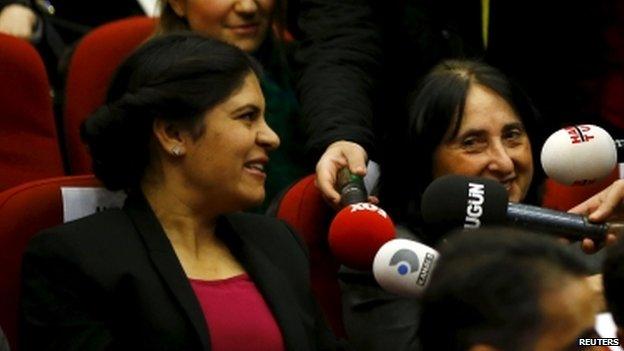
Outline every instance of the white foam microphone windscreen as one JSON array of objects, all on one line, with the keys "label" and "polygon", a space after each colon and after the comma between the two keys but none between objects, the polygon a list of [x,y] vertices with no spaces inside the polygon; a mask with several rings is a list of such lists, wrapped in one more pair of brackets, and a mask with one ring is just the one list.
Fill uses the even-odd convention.
[{"label": "white foam microphone windscreen", "polygon": [[609,175],[616,165],[617,159],[617,150],[613,139],[603,128],[587,124],[565,127],[552,134],[543,145],[541,153],[541,163],[546,174],[555,181],[568,185],[581,185],[590,184]]},{"label": "white foam microphone windscreen", "polygon": [[384,290],[399,295],[409,297],[420,297],[429,283],[431,273],[439,255],[436,250],[426,245],[415,241],[404,239],[394,239],[384,244],[379,250],[375,256],[373,263],[373,273],[376,281]]}]

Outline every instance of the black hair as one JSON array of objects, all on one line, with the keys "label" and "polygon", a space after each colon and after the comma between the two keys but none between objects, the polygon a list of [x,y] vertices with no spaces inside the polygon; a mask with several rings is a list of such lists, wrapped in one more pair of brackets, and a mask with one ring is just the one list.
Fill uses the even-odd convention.
[{"label": "black hair", "polygon": [[440,251],[440,258],[431,276],[431,282],[423,297],[423,307],[418,334],[424,350],[444,350],[448,351],[465,350],[479,343],[510,351],[531,350],[543,324],[541,297],[544,293],[565,283],[565,279],[582,277],[589,272],[581,256],[554,240],[534,233],[501,227],[471,230],[452,235]]},{"label": "black hair", "polygon": [[603,265],[603,277],[604,293],[608,308],[612,315],[615,322],[620,328],[624,328],[624,241],[620,240],[615,244],[607,249],[607,255]]},{"label": "black hair", "polygon": [[191,33],[179,33],[153,38],[141,46],[120,65],[109,88],[105,104],[89,117],[81,127],[81,136],[88,146],[95,175],[111,190],[128,190],[137,187],[150,161],[150,143],[153,133],[152,129],[153,121],[158,118],[177,123],[180,127],[190,131],[197,137],[203,133],[202,115],[213,107],[222,102],[241,86],[248,74],[260,74],[260,69],[253,59],[236,47]]},{"label": "black hair", "polygon": [[[408,221],[413,229],[421,227],[419,210],[422,193],[432,180],[433,153],[442,142],[450,127],[451,137],[455,137],[461,125],[468,92],[471,85],[478,84],[488,88],[504,99],[514,110],[521,120],[530,139],[534,162],[534,180],[525,200],[530,203],[539,202],[537,189],[544,177],[537,160],[544,136],[539,114],[525,93],[499,70],[480,61],[460,59],[442,61],[426,74],[408,98],[408,122],[406,126],[407,132],[398,143],[403,150],[394,152],[403,155],[392,162],[398,165],[389,165],[390,172],[382,174],[381,191],[380,196],[383,201],[387,200],[389,209],[400,221]],[[410,176],[408,183],[397,179],[405,179],[406,175]]]}]

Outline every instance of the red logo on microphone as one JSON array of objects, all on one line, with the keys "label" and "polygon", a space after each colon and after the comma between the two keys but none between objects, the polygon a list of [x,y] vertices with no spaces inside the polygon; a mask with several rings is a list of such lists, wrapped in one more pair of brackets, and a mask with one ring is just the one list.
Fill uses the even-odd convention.
[{"label": "red logo on microphone", "polygon": [[577,144],[590,141],[592,139],[594,139],[594,136],[589,134],[591,131],[591,126],[587,125],[575,125],[577,126],[572,126],[564,128],[567,132],[571,140],[572,144]]}]

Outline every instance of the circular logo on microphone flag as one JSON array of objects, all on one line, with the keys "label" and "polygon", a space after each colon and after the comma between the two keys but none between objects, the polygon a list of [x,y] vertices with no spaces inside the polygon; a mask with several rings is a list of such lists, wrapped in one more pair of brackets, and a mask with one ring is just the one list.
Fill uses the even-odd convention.
[{"label": "circular logo on microphone flag", "polygon": [[395,253],[392,257],[390,261],[390,265],[393,266],[398,265],[397,272],[401,275],[405,275],[411,273],[413,273],[419,269],[419,260],[417,255],[414,251],[407,249],[401,249]]},{"label": "circular logo on microphone flag", "polygon": [[432,248],[420,243],[411,240],[403,239],[395,239],[388,242],[381,247],[375,256],[373,263],[373,273],[376,280],[381,287],[387,291],[398,295],[410,297],[417,297],[421,296],[429,282],[431,273],[433,269],[438,256],[438,252]]}]

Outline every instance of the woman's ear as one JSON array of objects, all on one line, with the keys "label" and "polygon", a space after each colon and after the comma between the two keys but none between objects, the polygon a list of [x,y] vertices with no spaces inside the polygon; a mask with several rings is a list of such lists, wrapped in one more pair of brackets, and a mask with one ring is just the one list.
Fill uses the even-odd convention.
[{"label": "woman's ear", "polygon": [[153,123],[153,132],[159,144],[166,153],[174,157],[178,157],[184,155],[187,150],[187,138],[184,137],[184,133],[177,125],[159,118],[156,118]]},{"label": "woman's ear", "polygon": [[169,4],[169,5],[173,10],[179,17],[185,17],[186,15],[186,0],[167,0]]}]

